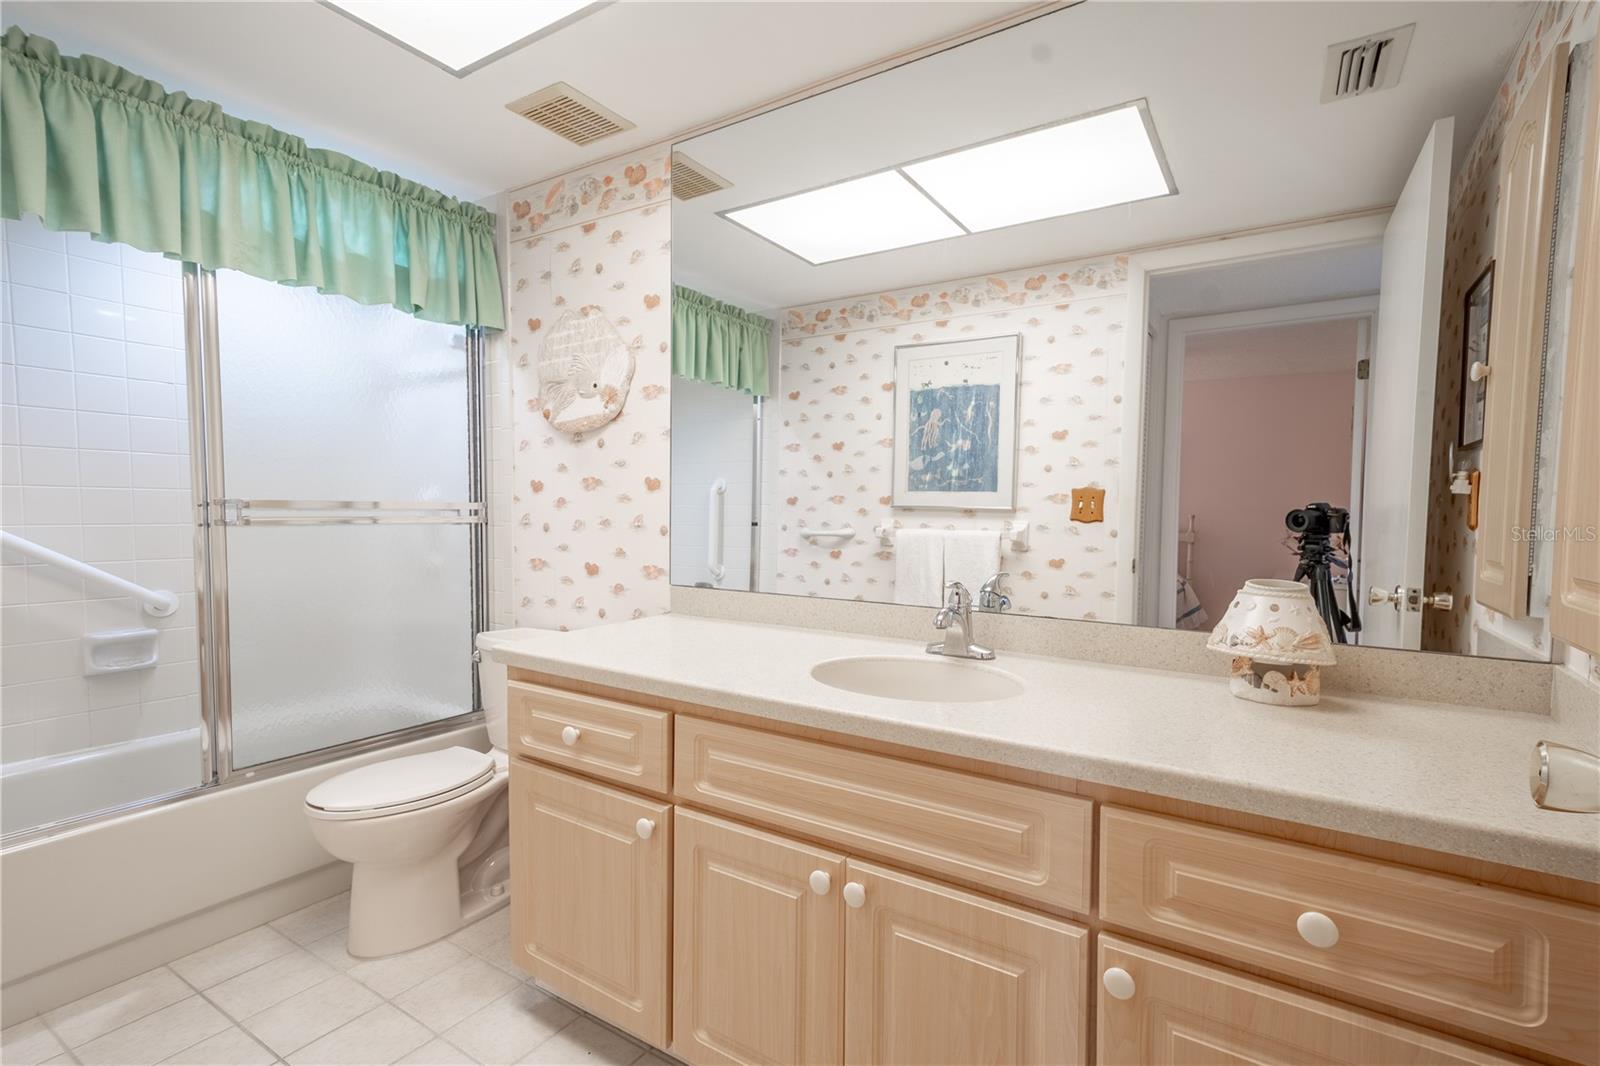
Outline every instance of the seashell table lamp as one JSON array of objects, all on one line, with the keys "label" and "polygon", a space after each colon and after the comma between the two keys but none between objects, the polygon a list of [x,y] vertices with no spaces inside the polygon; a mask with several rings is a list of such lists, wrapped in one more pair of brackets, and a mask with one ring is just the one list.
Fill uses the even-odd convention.
[{"label": "seashell table lamp", "polygon": [[1335,664],[1329,633],[1307,586],[1299,582],[1268,579],[1250,579],[1238,593],[1209,638],[1206,648],[1231,655],[1230,691],[1239,698],[1279,706],[1310,706],[1320,702],[1320,667]]}]

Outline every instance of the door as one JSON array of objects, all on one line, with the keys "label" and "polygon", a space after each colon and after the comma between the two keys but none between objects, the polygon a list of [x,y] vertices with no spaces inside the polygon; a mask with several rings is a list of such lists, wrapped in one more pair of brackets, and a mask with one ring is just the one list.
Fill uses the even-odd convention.
[{"label": "door", "polygon": [[1198,1063],[1235,1066],[1307,1066],[1311,1064],[1383,1063],[1387,1066],[1484,1066],[1522,1062],[1444,1036],[1146,946],[1103,935],[1098,940],[1097,973],[1102,984],[1096,1011],[1097,1061],[1102,1066],[1191,1066]]},{"label": "door", "polygon": [[843,912],[841,893],[846,868],[842,856],[703,814],[681,810],[675,822],[674,1055],[693,1064],[783,1064],[829,1066],[842,1058]]},{"label": "door", "polygon": [[1077,926],[853,859],[847,868],[846,901],[845,1061],[858,1066],[971,1066],[975,1064],[1054,1064],[1083,1062],[1086,1054],[1088,931]]},{"label": "door", "polygon": [[[1434,122],[1386,227],[1383,243],[1378,318],[1370,382],[1366,446],[1367,467],[1376,474],[1365,481],[1358,547],[1362,563],[1355,595],[1363,595],[1368,587],[1421,589],[1424,579],[1428,486],[1454,118]],[[1400,604],[1374,606],[1364,611],[1362,644],[1420,650],[1422,629],[1420,609]]]},{"label": "door", "polygon": [[1556,528],[1551,603],[1551,633],[1555,637],[1600,657],[1600,546],[1593,531],[1600,529],[1600,431],[1591,419],[1600,408],[1600,79],[1594,79],[1588,107],[1590,125],[1587,135],[1578,228],[1578,248],[1572,286],[1573,297],[1558,452],[1555,508]]},{"label": "door", "polygon": [[512,936],[514,957],[520,965],[559,996],[659,1047],[667,1046],[671,807],[564,774],[518,761],[511,769]]},{"label": "door", "polygon": [[423,321],[398,310],[220,270],[199,279],[206,337],[205,405],[216,435],[206,453],[217,674],[219,775],[469,713],[474,709],[472,638],[486,624],[473,563],[482,554],[481,485],[475,471],[472,405],[475,351],[461,327]]}]

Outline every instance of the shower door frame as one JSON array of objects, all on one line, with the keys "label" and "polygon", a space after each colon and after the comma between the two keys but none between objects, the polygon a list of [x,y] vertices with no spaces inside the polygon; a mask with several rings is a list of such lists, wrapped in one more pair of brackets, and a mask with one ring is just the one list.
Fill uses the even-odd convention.
[{"label": "shower door frame", "polygon": [[[425,502],[298,500],[240,500],[227,498],[223,448],[226,414],[221,395],[221,364],[215,272],[185,262],[183,275],[192,493],[195,507],[195,569],[202,748],[200,789],[257,780],[470,725],[483,717],[473,644],[476,634],[488,629],[486,429],[487,425],[486,343],[482,327],[465,327],[468,457],[467,500],[447,503]],[[228,529],[250,524],[461,524],[468,525],[470,601],[464,667],[470,674],[471,707],[459,715],[405,727],[243,767],[235,767],[229,622]],[[251,509],[270,513],[252,516]]]},{"label": "shower door frame", "polygon": [[[473,643],[477,634],[488,629],[487,341],[482,327],[464,327],[468,410],[468,500],[449,506],[458,513],[429,515],[419,506],[401,509],[368,507],[360,516],[342,516],[345,523],[378,524],[425,521],[469,524],[470,613],[463,664],[471,679],[471,707],[463,713],[245,767],[234,768],[227,611],[227,504],[223,490],[222,416],[215,274],[185,261],[182,279],[191,502],[193,510],[197,659],[200,702],[198,778],[193,785],[15,831],[0,838],[4,850],[137,812],[156,809],[213,792],[481,723],[484,718]],[[347,504],[353,501],[255,501],[260,503]]]}]

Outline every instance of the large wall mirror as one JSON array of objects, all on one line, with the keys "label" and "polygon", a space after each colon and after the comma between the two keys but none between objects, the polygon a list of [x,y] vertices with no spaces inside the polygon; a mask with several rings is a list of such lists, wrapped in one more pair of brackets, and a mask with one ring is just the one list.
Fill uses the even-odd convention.
[{"label": "large wall mirror", "polygon": [[1578,195],[1593,49],[1594,5],[1551,9],[1523,3],[1106,3],[1074,5],[674,146],[673,582],[682,585],[936,606],[948,581],[966,584],[981,609],[1034,616],[1210,630],[1247,578],[1297,578],[1310,584],[1337,640],[1350,644],[1548,660],[1559,539],[1545,536],[1563,479],[1556,466]]}]

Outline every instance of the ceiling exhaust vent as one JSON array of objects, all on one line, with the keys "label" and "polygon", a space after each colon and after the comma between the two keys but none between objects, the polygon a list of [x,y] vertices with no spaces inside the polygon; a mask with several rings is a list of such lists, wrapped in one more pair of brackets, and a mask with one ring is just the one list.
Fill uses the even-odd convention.
[{"label": "ceiling exhaust vent", "polygon": [[673,195],[679,199],[688,200],[731,187],[731,182],[682,153],[673,153],[671,174]]},{"label": "ceiling exhaust vent", "polygon": [[1335,44],[1328,49],[1321,101],[1325,103],[1390,88],[1398,84],[1416,24],[1412,24],[1366,37]]},{"label": "ceiling exhaust vent", "polygon": [[563,82],[557,82],[539,91],[507,104],[508,109],[575,144],[582,146],[633,128],[634,124]]}]

